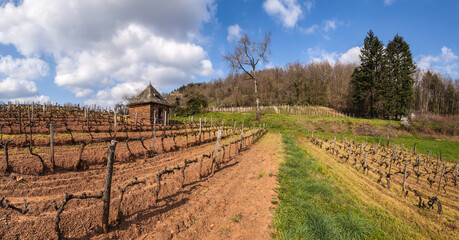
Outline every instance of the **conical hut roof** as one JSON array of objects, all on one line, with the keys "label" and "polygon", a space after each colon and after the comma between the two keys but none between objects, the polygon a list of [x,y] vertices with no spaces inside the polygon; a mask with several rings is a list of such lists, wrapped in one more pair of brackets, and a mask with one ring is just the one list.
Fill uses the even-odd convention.
[{"label": "conical hut roof", "polygon": [[159,93],[150,83],[140,94],[134,97],[129,101],[128,106],[138,105],[142,104],[153,103],[160,104],[168,106],[171,106]]}]

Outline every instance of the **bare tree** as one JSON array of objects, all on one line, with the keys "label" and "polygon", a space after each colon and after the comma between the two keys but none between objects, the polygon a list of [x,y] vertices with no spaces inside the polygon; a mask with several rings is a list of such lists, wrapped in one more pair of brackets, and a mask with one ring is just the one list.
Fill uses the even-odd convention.
[{"label": "bare tree", "polygon": [[254,84],[254,90],[256,101],[257,108],[256,119],[259,120],[261,119],[259,105],[258,89],[256,71],[256,67],[260,60],[264,63],[267,63],[266,55],[270,53],[269,45],[271,41],[271,32],[265,34],[265,39],[261,42],[250,41],[250,40],[246,34],[239,40],[234,52],[235,53],[227,53],[224,58],[229,64],[232,70],[237,72],[237,71],[241,70],[248,75],[248,80],[252,80]]}]

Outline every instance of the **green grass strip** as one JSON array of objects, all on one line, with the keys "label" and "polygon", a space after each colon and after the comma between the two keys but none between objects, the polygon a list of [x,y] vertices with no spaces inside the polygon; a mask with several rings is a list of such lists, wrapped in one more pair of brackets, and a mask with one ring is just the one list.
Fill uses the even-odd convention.
[{"label": "green grass strip", "polygon": [[274,223],[275,230],[274,237],[278,239],[383,239],[388,238],[365,214],[361,212],[352,199],[348,197],[338,188],[334,184],[332,179],[326,176],[327,170],[319,163],[315,159],[307,158],[305,150],[299,147],[293,138],[291,134],[284,134],[283,139],[286,156],[285,162],[281,164],[279,175],[280,188],[278,189],[279,205],[275,212]]},{"label": "green grass strip", "polygon": [[283,133],[283,142],[285,150],[285,161],[281,163],[278,177],[280,186],[277,190],[279,200],[279,204],[275,211],[273,223],[275,230],[273,237],[277,239],[424,239],[419,230],[393,215],[380,207],[366,204],[339,187],[323,165],[315,159],[307,157],[307,151],[299,146],[291,133]]}]

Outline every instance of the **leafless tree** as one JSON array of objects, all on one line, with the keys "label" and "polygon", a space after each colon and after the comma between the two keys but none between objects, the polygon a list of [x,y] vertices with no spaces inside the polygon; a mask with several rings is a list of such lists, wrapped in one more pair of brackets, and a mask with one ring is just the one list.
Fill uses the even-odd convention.
[{"label": "leafless tree", "polygon": [[268,63],[266,55],[270,54],[269,45],[271,41],[271,33],[269,32],[265,35],[265,39],[261,42],[251,41],[246,34],[239,40],[234,52],[235,53],[228,53],[223,57],[229,63],[230,67],[233,71],[237,71],[241,70],[248,76],[248,80],[252,80],[254,84],[254,91],[256,100],[257,110],[256,119],[259,120],[261,119],[259,105],[258,89],[256,71],[256,67],[260,60],[264,63]]}]

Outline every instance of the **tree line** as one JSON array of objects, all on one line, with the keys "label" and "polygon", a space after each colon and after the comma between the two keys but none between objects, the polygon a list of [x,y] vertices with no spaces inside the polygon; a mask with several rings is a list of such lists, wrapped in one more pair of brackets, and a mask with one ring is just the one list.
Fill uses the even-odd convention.
[{"label": "tree line", "polygon": [[[459,114],[459,79],[453,80],[448,76],[431,70],[422,71],[415,66],[408,43],[401,36],[397,35],[385,46],[371,30],[365,38],[360,57],[361,65],[345,64],[340,62],[330,63],[326,61],[306,63],[294,62],[281,67],[276,67],[256,71],[258,90],[259,105],[320,105],[330,107],[344,112],[353,113],[359,116],[373,118],[397,119],[412,112],[416,112],[440,114]],[[193,109],[197,111],[210,105],[220,107],[254,106],[256,99],[253,82],[248,78],[246,72],[228,74],[225,78],[221,78],[208,82],[187,84],[166,95],[167,100],[180,109]]]}]

